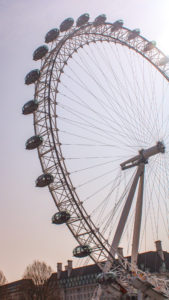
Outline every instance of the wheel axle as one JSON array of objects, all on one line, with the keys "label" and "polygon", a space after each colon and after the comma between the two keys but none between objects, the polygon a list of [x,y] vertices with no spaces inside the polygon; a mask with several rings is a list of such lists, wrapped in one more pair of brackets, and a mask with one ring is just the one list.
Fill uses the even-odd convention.
[{"label": "wheel axle", "polygon": [[165,153],[165,147],[163,143],[163,142],[158,141],[156,145],[150,148],[146,149],[144,149],[140,150],[138,155],[133,157],[130,159],[120,164],[122,170],[123,170],[136,166],[140,165],[142,163],[147,164],[148,162],[148,158],[155,155],[159,153]]}]

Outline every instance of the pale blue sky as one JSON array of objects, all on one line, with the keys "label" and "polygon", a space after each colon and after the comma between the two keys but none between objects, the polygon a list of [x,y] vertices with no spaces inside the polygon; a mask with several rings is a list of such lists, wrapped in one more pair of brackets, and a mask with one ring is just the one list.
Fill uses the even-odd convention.
[{"label": "pale blue sky", "polygon": [[67,259],[72,259],[72,249],[76,244],[65,226],[56,227],[52,225],[50,220],[55,210],[55,206],[47,189],[40,190],[35,188],[34,180],[42,172],[36,151],[29,152],[24,150],[25,141],[33,134],[32,116],[22,116],[21,109],[24,103],[33,97],[33,87],[24,86],[24,78],[27,72],[38,65],[32,59],[32,53],[38,46],[44,43],[44,37],[47,31],[54,27],[58,27],[65,18],[72,17],[76,20],[79,15],[86,12],[90,14],[91,20],[101,13],[105,13],[109,22],[119,19],[123,19],[127,28],[140,28],[142,35],[151,40],[156,40],[159,48],[167,54],[169,53],[169,20],[168,16],[169,10],[169,0],[144,0],[140,1],[132,0],[87,0],[83,1],[75,0],[4,0],[0,0],[0,39],[1,43],[0,52],[1,116],[0,120],[1,126],[1,155],[0,220],[1,253],[0,260],[0,267],[9,281],[20,279],[27,265],[35,259],[44,260],[56,271],[56,262],[61,261],[65,264]]}]

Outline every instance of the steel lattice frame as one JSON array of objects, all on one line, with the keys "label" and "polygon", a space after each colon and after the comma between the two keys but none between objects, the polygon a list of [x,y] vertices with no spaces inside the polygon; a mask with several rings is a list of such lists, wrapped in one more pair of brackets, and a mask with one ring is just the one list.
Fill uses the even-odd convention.
[{"label": "steel lattice frame", "polygon": [[[104,42],[118,43],[131,49],[141,55],[146,59],[169,81],[169,63],[159,66],[160,60],[166,56],[156,47],[144,53],[144,49],[149,41],[140,35],[131,40],[127,40],[131,30],[123,27],[115,31],[111,31],[112,27],[112,23],[106,23],[96,27],[93,22],[79,28],[73,27],[65,33],[59,36],[57,40],[52,42],[50,51],[42,61],[40,72],[41,76],[35,86],[35,93],[34,98],[38,100],[39,105],[38,109],[34,114],[34,124],[35,134],[43,137],[43,144],[38,148],[38,152],[43,172],[52,174],[54,178],[54,182],[49,185],[49,190],[59,211],[67,210],[71,214],[71,218],[67,223],[68,227],[77,241],[81,245],[90,245],[93,251],[90,255],[94,262],[98,264],[102,270],[103,267],[101,262],[106,260],[108,256],[111,262],[113,262],[113,257],[109,252],[110,246],[108,242],[101,234],[94,224],[84,208],[82,203],[79,198],[69,176],[64,160],[58,135],[57,116],[57,96],[59,92],[59,83],[61,79],[61,75],[64,71],[64,67],[75,52],[80,48],[91,43]],[[163,286],[165,292],[168,283],[152,277],[147,279],[157,286]],[[121,257],[120,261],[124,269],[131,270],[130,264]],[[137,274],[145,275],[141,270],[136,270]]]}]

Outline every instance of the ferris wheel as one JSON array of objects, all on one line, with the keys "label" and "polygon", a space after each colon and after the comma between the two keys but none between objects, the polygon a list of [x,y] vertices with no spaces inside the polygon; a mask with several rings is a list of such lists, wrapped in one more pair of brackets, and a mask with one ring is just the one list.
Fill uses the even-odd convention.
[{"label": "ferris wheel", "polygon": [[[77,241],[78,245],[73,251],[73,255],[80,258],[88,256],[105,272],[109,271],[114,260],[118,254],[120,264],[126,272],[134,270],[137,275],[145,272],[137,269],[137,260],[138,252],[145,252],[153,249],[155,241],[162,240],[164,249],[169,250],[169,100],[169,91],[168,87],[169,75],[169,58],[158,49],[154,41],[149,41],[141,35],[139,29],[131,30],[123,26],[123,21],[119,20],[112,23],[106,21],[106,15],[99,15],[94,21],[90,23],[88,14],[82,14],[75,23],[71,17],[62,22],[59,29],[55,28],[49,31],[45,37],[45,43],[49,45],[41,45],[33,54],[33,60],[42,62],[39,69],[35,69],[28,73],[24,80],[27,85],[35,83],[34,99],[29,101],[24,105],[22,110],[25,115],[33,113],[35,134],[26,141],[26,149],[37,149],[43,172],[36,180],[36,187],[48,187],[58,210],[51,219],[54,224],[61,224],[65,223]],[[131,255],[131,264],[119,252],[120,246],[124,248],[125,256]],[[152,282],[156,288],[161,286],[160,279]],[[163,281],[162,292],[167,293],[167,283]]]}]

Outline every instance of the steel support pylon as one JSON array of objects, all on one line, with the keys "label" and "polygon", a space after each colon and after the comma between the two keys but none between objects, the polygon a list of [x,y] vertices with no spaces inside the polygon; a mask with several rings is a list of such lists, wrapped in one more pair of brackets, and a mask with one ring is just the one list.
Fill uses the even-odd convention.
[{"label": "steel support pylon", "polygon": [[[165,147],[162,142],[158,142],[155,146],[145,150],[144,149],[140,150],[138,155],[126,161],[121,164],[121,169],[124,170],[137,166],[137,170],[127,198],[116,230],[111,246],[110,251],[111,255],[115,257],[124,229],[132,204],[137,186],[139,181],[139,185],[137,199],[135,215],[134,228],[133,234],[132,249],[131,260],[133,272],[137,264],[137,261],[139,245],[141,222],[142,212],[143,200],[144,180],[145,166],[148,162],[149,157],[153,156],[159,153],[165,153]],[[100,285],[91,300],[99,300],[102,293],[102,289]],[[105,264],[103,272],[108,272],[111,268],[111,263],[108,256],[107,262]]]},{"label": "steel support pylon", "polygon": [[143,163],[142,166],[142,172],[140,175],[139,185],[137,201],[136,205],[135,218],[134,227],[133,238],[132,247],[131,262],[133,266],[133,270],[134,272],[134,268],[137,264],[138,250],[139,246],[140,234],[141,224],[142,212],[143,198],[144,180],[145,165]]}]

